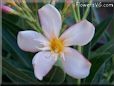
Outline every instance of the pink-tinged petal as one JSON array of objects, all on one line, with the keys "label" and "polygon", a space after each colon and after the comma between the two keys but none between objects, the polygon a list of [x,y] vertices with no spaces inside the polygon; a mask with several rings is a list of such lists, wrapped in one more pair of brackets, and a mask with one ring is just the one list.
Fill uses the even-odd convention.
[{"label": "pink-tinged petal", "polygon": [[82,46],[88,44],[92,39],[94,35],[95,31],[95,26],[94,28],[93,24],[86,20],[82,20],[82,21],[72,26],[67,30],[64,32],[60,38],[63,40],[64,40],[65,46],[69,46],[76,45]]},{"label": "pink-tinged petal", "polygon": [[48,4],[44,6],[38,10],[40,20],[43,31],[45,35],[49,40],[51,36],[51,38],[54,37],[58,37],[60,32],[62,22],[60,13],[59,12],[53,5]]},{"label": "pink-tinged petal", "polygon": [[64,62],[63,60],[64,71],[69,75],[72,77],[77,78],[75,79],[80,79],[85,78],[89,75],[91,64],[90,62],[83,57],[84,56],[80,54],[80,53],[73,49],[69,47],[66,47],[65,50],[64,54],[65,60]]},{"label": "pink-tinged petal", "polygon": [[48,52],[44,51],[42,52],[40,52],[35,55],[32,61],[32,65],[33,63],[35,77],[40,80],[42,80],[45,75],[49,72],[55,63],[57,59],[56,60],[57,56],[53,55],[49,52],[47,51]]},{"label": "pink-tinged petal", "polygon": [[44,46],[40,43],[44,42],[44,43],[48,41],[44,36],[37,32],[30,30],[26,31],[21,31],[18,33],[17,40],[18,45],[22,50],[32,52],[36,52],[40,50],[37,48],[40,48]]}]

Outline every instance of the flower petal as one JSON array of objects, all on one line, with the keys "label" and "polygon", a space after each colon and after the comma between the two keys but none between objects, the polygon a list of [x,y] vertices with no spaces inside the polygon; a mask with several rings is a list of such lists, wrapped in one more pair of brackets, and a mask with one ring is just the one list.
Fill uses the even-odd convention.
[{"label": "flower petal", "polygon": [[63,40],[64,40],[65,46],[69,46],[76,45],[82,46],[85,45],[91,41],[94,35],[95,31],[95,26],[94,28],[93,24],[86,20],[85,20],[81,21],[81,22],[76,24],[72,26],[67,30],[64,32],[60,38]]},{"label": "flower petal", "polygon": [[84,58],[80,53],[73,49],[68,47],[66,47],[65,50],[64,54],[65,58],[65,61],[63,61],[64,71],[69,75],[75,78],[79,79],[84,78],[88,76],[90,71],[91,63]]},{"label": "flower petal", "polygon": [[60,13],[59,12],[53,5],[48,4],[44,6],[38,10],[40,20],[43,31],[46,37],[50,39],[50,37],[58,37],[59,35],[59,34],[61,27],[62,22]]},{"label": "flower petal", "polygon": [[[21,31],[18,33],[17,40],[18,45],[22,50],[32,52],[36,52],[40,50],[38,48],[42,47],[44,45],[40,44],[41,41],[46,42],[48,41],[44,36],[37,32],[30,30],[26,31]],[[40,41],[37,41],[38,40]]]},{"label": "flower petal", "polygon": [[40,80],[42,80],[44,76],[48,73],[54,64],[55,64],[57,56],[52,55],[50,52],[42,51],[44,52],[40,52],[35,55],[32,61],[32,62],[34,69],[35,77],[39,79]]}]

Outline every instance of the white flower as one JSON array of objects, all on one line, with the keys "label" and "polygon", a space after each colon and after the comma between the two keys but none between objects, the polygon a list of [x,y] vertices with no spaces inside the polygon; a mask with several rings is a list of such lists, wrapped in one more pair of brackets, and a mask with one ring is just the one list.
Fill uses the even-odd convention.
[{"label": "white flower", "polygon": [[47,4],[38,10],[39,15],[42,28],[44,35],[41,35],[43,34],[31,30],[25,31],[20,31],[17,38],[19,47],[23,50],[25,51],[34,52],[38,52],[34,57],[32,61],[32,62],[34,69],[35,76],[40,80],[44,79],[43,78],[50,70],[56,62],[59,54],[62,59],[63,66],[63,70],[69,75],[75,78],[79,79],[87,77],[89,74],[91,63],[87,60],[84,57],[84,56],[74,49],[69,47],[74,45],[81,46],[85,45],[89,42],[90,42],[94,35],[95,31],[93,24],[86,20],[82,20],[82,21],[76,24],[75,24],[69,28],[60,36],[60,31],[62,23],[61,16],[58,10],[53,6],[49,4]]}]

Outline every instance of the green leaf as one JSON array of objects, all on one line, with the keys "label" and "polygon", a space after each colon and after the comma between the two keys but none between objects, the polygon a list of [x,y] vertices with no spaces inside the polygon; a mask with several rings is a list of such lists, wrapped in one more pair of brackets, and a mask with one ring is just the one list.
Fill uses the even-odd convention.
[{"label": "green leaf", "polygon": [[11,22],[14,23],[18,22],[19,18],[19,16],[6,13],[3,12],[2,14],[2,18],[6,18],[7,19]]},{"label": "green leaf", "polygon": [[[29,68],[31,68],[32,64],[31,66],[31,60],[28,55],[28,54],[19,49],[18,45],[17,44],[16,39],[5,29],[2,30],[3,34],[3,39],[10,47],[14,52],[14,54],[15,52],[17,56],[14,56],[14,57],[19,59],[22,63],[24,65]],[[8,48],[7,47],[7,49],[8,49]]]},{"label": "green leaf", "polygon": [[112,30],[110,36],[111,34],[111,39],[114,39],[114,18],[113,16],[112,22],[111,26],[112,24]]},{"label": "green leaf", "polygon": [[49,83],[54,84],[59,84],[63,83],[63,82],[65,79],[65,74],[61,68],[57,67],[54,66],[45,78],[45,79],[48,83],[46,84],[51,84]]},{"label": "green leaf", "polygon": [[[89,59],[92,57],[90,57],[91,51],[91,42],[86,45],[82,47],[82,51],[85,57]],[[92,14],[93,12],[90,7],[90,10],[88,14],[87,19],[91,22],[93,22],[93,15]],[[83,13],[84,15],[84,7],[82,11]],[[82,16],[83,16],[83,15],[82,14]]]},{"label": "green leaf", "polygon": [[[16,67],[14,68],[26,74],[30,77],[34,79],[35,80],[36,80],[33,69],[32,71],[27,69],[20,66],[20,64],[18,64],[15,60],[9,59],[4,59],[8,61],[6,62],[10,62],[8,63],[14,66],[12,67]],[[13,75],[12,73],[5,71],[5,73],[10,80],[14,83],[24,84],[28,84],[28,82],[26,82],[19,78]],[[32,82],[31,81],[31,83],[32,83]]]},{"label": "green leaf", "polygon": [[88,44],[82,47],[84,56],[89,59],[90,59],[90,53],[91,43]]},{"label": "green leaf", "polygon": [[15,78],[24,82],[31,83],[38,83],[38,81],[32,77],[29,76],[31,75],[27,75],[29,74],[22,72],[24,71],[21,71],[16,68],[11,64],[3,57],[3,61],[2,59],[3,63],[2,61],[3,65],[2,63],[3,67],[3,71],[4,70],[10,74],[14,76],[12,77],[16,77]]},{"label": "green leaf", "polygon": [[109,41],[111,40],[111,37],[109,33],[108,32],[107,30],[104,34],[106,40]]},{"label": "green leaf", "polygon": [[89,75],[86,79],[85,82],[88,83],[86,82],[90,83],[94,83],[94,81],[98,78],[96,78],[98,75],[99,70],[102,68],[103,64],[104,64],[109,60],[111,59],[112,55],[113,54],[107,53],[106,54],[102,54],[95,57],[90,60],[90,61],[92,64],[91,70]]},{"label": "green leaf", "polygon": [[17,84],[21,83],[20,84],[28,83],[23,80],[17,77],[13,74],[11,72],[7,72],[7,70],[5,73],[8,78],[13,82],[11,83],[16,83],[14,84],[19,83]]},{"label": "green leaf", "polygon": [[66,78],[65,83],[69,84],[67,85],[72,85],[77,84],[77,79],[75,79],[68,75],[66,75]]},{"label": "green leaf", "polygon": [[100,47],[94,52],[93,51],[92,56],[96,55],[100,53],[101,53],[101,50],[103,54],[104,53],[108,51],[109,52],[114,54],[114,52],[110,52],[109,50],[111,50],[113,48],[114,51],[114,40],[113,40],[109,42]]},{"label": "green leaf", "polygon": [[[93,58],[96,57],[100,55],[106,54],[107,52],[113,54],[114,54],[114,40],[111,40],[111,41],[103,45],[97,49],[93,52],[91,52],[91,56],[89,57]],[[101,53],[101,51],[102,51],[102,52]]]},{"label": "green leaf", "polygon": [[75,24],[75,21],[71,15],[70,17],[66,17],[64,21],[63,22],[64,25],[68,25],[69,27],[74,24]]},{"label": "green leaf", "polygon": [[2,20],[2,22],[3,26],[2,24],[3,28],[9,29],[10,31],[8,32],[12,32],[15,36],[17,34],[19,30],[23,30],[24,29],[18,26],[14,23],[13,23],[9,20],[3,17]]},{"label": "green leaf", "polygon": [[111,16],[109,17],[96,26],[95,29],[96,30],[95,33],[94,37],[91,43],[92,48],[99,40],[103,34],[105,32],[111,21],[113,16]]},{"label": "green leaf", "polygon": [[62,0],[62,2],[56,2],[55,7],[59,10],[63,10],[65,0]]}]

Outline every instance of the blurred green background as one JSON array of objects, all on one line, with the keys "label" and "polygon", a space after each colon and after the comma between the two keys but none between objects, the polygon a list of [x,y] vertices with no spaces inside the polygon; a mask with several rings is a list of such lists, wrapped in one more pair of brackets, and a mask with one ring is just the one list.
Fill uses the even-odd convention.
[{"label": "blurred green background", "polygon": [[[17,34],[18,32],[24,30],[32,29],[26,22],[26,20],[20,17],[2,12],[2,84],[77,84],[77,80],[65,74],[59,67],[55,66],[53,68],[44,79],[43,81],[38,81],[34,76],[32,65],[31,61],[34,54],[22,51],[23,50],[20,50],[17,44],[17,38],[16,40]],[[94,7],[90,8],[90,11],[88,16],[87,19],[94,24],[96,28],[96,32],[94,37],[92,41],[87,45],[83,47],[83,53],[85,57],[90,57],[86,59],[88,59],[92,62],[92,66],[90,74],[86,79],[82,79],[81,82],[81,84],[114,84],[114,7],[103,7],[97,8]],[[63,26],[68,27],[74,24],[75,22],[75,20],[72,13],[72,9],[71,11],[69,7],[68,11],[71,14],[67,16],[65,13],[65,18],[63,21]],[[35,8],[39,8],[46,4],[46,3],[41,2],[39,3],[28,3],[28,5],[32,10],[35,14]],[[65,3],[64,2],[59,3],[58,1],[55,6],[60,12],[63,8]],[[86,8],[80,7],[81,13],[82,16]],[[109,3],[113,3],[114,5],[113,1]]]}]

